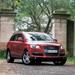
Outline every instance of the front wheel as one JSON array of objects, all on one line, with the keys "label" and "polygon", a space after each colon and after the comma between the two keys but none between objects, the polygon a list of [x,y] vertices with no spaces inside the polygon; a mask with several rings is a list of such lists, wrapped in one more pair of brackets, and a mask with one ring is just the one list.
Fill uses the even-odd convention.
[{"label": "front wheel", "polygon": [[27,65],[31,63],[31,58],[30,60],[29,52],[28,51],[24,51],[22,58],[23,63]]},{"label": "front wheel", "polygon": [[64,65],[66,62],[67,58],[62,58],[64,59],[54,61],[52,62],[56,65]]}]

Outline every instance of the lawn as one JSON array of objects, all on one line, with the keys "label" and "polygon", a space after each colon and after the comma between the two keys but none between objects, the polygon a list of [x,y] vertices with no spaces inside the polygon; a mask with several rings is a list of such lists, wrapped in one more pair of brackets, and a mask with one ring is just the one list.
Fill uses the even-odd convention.
[{"label": "lawn", "polygon": [[67,63],[71,64],[75,64],[75,57],[68,57],[67,62]]}]

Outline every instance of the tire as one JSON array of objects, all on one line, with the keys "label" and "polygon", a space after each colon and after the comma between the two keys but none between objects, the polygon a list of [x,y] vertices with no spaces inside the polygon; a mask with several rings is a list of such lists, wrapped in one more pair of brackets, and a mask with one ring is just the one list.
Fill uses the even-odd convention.
[{"label": "tire", "polygon": [[61,65],[61,66],[65,64],[67,59],[68,58],[63,58],[63,59],[55,61],[52,62],[56,65]]},{"label": "tire", "polygon": [[39,59],[38,61],[36,60],[35,64],[41,64],[41,61]]},{"label": "tire", "polygon": [[8,63],[13,63],[14,62],[14,58],[11,57],[10,51],[7,51],[6,54],[6,58]]},{"label": "tire", "polygon": [[32,60],[30,58],[29,53],[26,49],[26,51],[24,51],[22,58],[22,62],[27,65],[31,64]]}]

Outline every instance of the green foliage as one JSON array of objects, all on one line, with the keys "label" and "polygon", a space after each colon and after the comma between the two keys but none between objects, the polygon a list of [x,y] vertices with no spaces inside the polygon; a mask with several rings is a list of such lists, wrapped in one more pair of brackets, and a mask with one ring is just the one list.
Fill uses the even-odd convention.
[{"label": "green foliage", "polygon": [[13,0],[0,0],[0,9],[11,9],[13,6]]},{"label": "green foliage", "polygon": [[70,9],[69,10],[71,14],[71,19],[75,19],[75,1],[71,2],[70,3]]},{"label": "green foliage", "polygon": [[68,57],[67,62],[67,63],[74,64],[75,64],[75,57]]},{"label": "green foliage", "polygon": [[6,50],[2,50],[4,51],[0,51],[0,59],[5,59],[6,57]]},{"label": "green foliage", "polygon": [[[71,19],[75,19],[75,0],[0,0],[0,9],[12,8],[16,10],[15,11],[17,14],[15,19],[16,23],[17,26],[18,24],[17,29],[19,27],[21,30],[21,26],[22,27],[27,24],[27,30],[31,31],[34,30],[32,31],[37,31],[50,32],[50,31],[52,27],[51,23],[50,25],[51,19],[51,15],[54,11],[59,10],[60,11],[61,10],[65,10],[69,13],[71,14],[70,20]],[[27,19],[26,21],[21,20],[25,17],[27,17],[31,18],[31,22],[30,23]],[[47,17],[44,17],[45,16]]]},{"label": "green foliage", "polygon": [[[21,22],[23,25],[24,21],[22,22],[22,18],[27,16],[31,18],[32,22],[31,24],[31,28],[34,27],[32,28],[34,29],[30,29],[34,31],[36,27],[37,32],[38,31],[50,32],[51,29],[49,29],[53,26],[50,25],[51,19],[51,15],[55,10],[59,10],[64,9],[65,11],[68,7],[68,1],[66,0],[23,0],[18,2],[19,1],[17,0],[15,1],[18,1],[14,4],[16,4],[18,12],[17,11],[16,21],[18,22],[18,26],[19,24],[22,25],[20,24]],[[27,23],[27,25],[30,25],[30,23]],[[44,24],[45,24],[45,26],[41,26]],[[44,19],[43,16],[46,16]]]}]

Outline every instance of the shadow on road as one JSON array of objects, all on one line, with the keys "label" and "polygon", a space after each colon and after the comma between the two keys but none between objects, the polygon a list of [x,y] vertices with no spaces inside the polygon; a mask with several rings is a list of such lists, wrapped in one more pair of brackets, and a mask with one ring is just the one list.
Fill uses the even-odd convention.
[{"label": "shadow on road", "polygon": [[[52,63],[54,62],[42,62],[40,63],[33,63],[29,65],[26,66],[57,66]],[[17,60],[13,63],[15,64],[19,64],[26,65],[22,63],[22,60]],[[66,65],[62,65],[65,66],[71,66],[68,64],[64,64]],[[59,66],[60,66],[60,65],[59,64]]]}]

